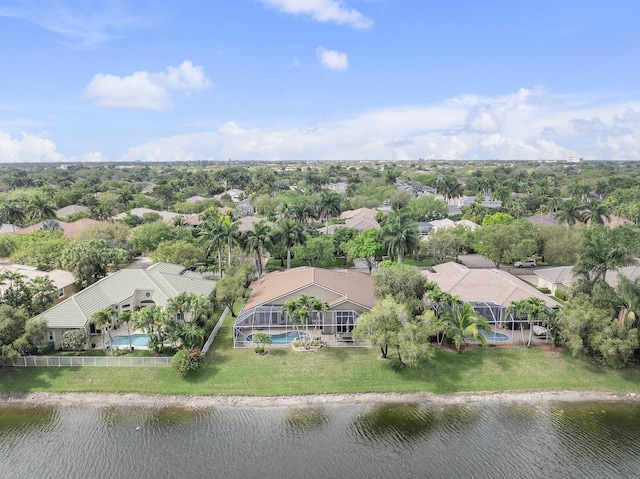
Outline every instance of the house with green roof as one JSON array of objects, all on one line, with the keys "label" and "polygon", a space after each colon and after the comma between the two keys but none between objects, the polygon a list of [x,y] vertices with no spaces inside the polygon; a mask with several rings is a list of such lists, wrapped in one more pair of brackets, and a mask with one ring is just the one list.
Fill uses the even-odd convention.
[{"label": "house with green roof", "polygon": [[193,293],[214,299],[215,282],[187,269],[180,265],[165,263],[156,263],[145,269],[122,269],[100,280],[37,316],[36,319],[46,319],[48,324],[48,339],[58,350],[62,335],[67,329],[82,329],[91,327],[89,323],[93,314],[102,309],[112,307],[118,313],[129,311],[133,312],[140,308],[148,306],[166,306],[168,300],[181,293]]}]

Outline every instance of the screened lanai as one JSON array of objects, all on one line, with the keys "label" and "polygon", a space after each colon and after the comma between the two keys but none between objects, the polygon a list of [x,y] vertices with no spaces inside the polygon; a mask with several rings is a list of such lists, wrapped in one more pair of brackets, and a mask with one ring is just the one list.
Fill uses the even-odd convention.
[{"label": "screened lanai", "polygon": [[[256,347],[252,340],[252,335],[256,333],[265,333],[272,336],[272,345],[276,346],[289,344],[295,338],[297,331],[286,313],[282,311],[282,305],[262,305],[241,312],[234,325],[234,348],[251,347]],[[354,341],[352,334],[357,318],[362,314],[354,310],[329,310],[325,312],[314,312],[312,317],[309,321],[308,333],[322,344],[332,346],[362,346],[366,344]]]}]

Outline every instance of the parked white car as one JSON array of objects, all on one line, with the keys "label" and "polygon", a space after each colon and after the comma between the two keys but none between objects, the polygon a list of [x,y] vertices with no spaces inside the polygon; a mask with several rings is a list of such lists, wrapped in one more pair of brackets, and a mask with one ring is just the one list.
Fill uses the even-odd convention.
[{"label": "parked white car", "polygon": [[536,260],[534,259],[528,259],[524,261],[516,261],[513,265],[519,268],[526,267],[532,268],[536,266],[537,266]]}]

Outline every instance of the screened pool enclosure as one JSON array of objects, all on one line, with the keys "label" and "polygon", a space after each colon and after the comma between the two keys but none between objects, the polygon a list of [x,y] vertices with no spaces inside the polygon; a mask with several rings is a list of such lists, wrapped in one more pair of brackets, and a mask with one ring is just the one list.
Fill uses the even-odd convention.
[{"label": "screened pool enclosure", "polygon": [[[241,312],[234,325],[234,348],[255,347],[251,339],[255,333],[265,333],[278,338],[284,337],[294,339],[296,335],[287,335],[286,333],[299,331],[291,322],[286,312],[282,312],[282,305],[263,305]],[[308,326],[301,328],[314,339],[327,346],[366,346],[366,343],[354,341],[352,334],[357,318],[362,314],[354,310],[329,310],[325,312],[314,312],[312,317],[308,321]],[[287,344],[291,341],[274,341],[274,346]]]}]

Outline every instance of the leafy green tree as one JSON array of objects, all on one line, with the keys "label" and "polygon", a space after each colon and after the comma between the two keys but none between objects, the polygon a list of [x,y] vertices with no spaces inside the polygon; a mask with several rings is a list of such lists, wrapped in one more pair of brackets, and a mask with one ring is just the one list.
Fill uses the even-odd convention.
[{"label": "leafy green tree", "polygon": [[92,240],[104,240],[108,248],[111,248],[129,249],[129,238],[131,234],[131,228],[125,224],[119,223],[106,222],[103,223],[91,225],[78,232],[74,239],[78,242],[86,242]]},{"label": "leafy green tree", "polygon": [[246,289],[246,276],[240,268],[234,268],[236,269],[231,269],[227,275],[219,280],[216,285],[216,292],[215,292],[217,301],[227,306],[231,312],[232,318],[234,315],[234,303],[243,297]]},{"label": "leafy green tree", "polygon": [[299,260],[304,261],[311,266],[316,266],[325,267],[330,266],[332,262],[335,258],[334,253],[334,246],[332,238],[325,235],[310,238],[302,244],[296,245],[292,247],[292,251],[295,258]]},{"label": "leafy green tree", "polygon": [[333,240],[334,248],[335,255],[340,257],[348,255],[348,253],[346,250],[348,242],[352,240],[360,235],[360,231],[355,228],[343,226],[336,228],[331,236]]},{"label": "leafy green tree", "polygon": [[[328,304],[312,296],[303,293],[298,299],[285,302],[282,309],[283,313],[286,313],[289,319],[296,329],[299,339],[303,345],[304,349],[309,349],[319,322],[317,316],[325,313],[328,309]],[[309,334],[309,328],[312,324],[314,328],[313,335]]]},{"label": "leafy green tree", "polygon": [[395,348],[399,348],[400,343],[399,338],[400,331],[405,323],[409,321],[409,315],[404,305],[398,302],[390,296],[377,302],[371,310],[360,317],[353,331],[353,337],[359,340],[365,340],[380,348],[382,358],[387,358],[390,347]]},{"label": "leafy green tree", "polygon": [[174,228],[162,221],[156,221],[156,222],[140,225],[133,230],[130,238],[130,242],[133,250],[140,252],[148,252],[155,251],[159,244],[165,241],[176,239],[174,233]]},{"label": "leafy green tree", "polygon": [[364,231],[358,236],[352,239],[347,245],[347,251],[349,259],[362,259],[366,264],[371,274],[374,266],[376,266],[382,254],[382,244],[380,240],[378,230],[374,228],[371,228]]},{"label": "leafy green tree", "polygon": [[24,313],[6,304],[2,304],[0,307],[0,345],[9,346],[23,334],[25,329],[26,317]]},{"label": "leafy green tree", "polygon": [[104,240],[91,240],[84,243],[75,242],[68,245],[62,253],[61,260],[62,265],[67,269],[73,272],[76,279],[77,284],[84,288],[94,283],[107,275],[108,268],[110,264],[121,263],[127,254],[124,250],[112,249],[108,248]]},{"label": "leafy green tree", "polygon": [[486,226],[500,224],[508,224],[513,222],[514,218],[510,215],[506,213],[499,212],[491,215],[486,215],[483,219],[482,226]]},{"label": "leafy green tree", "polygon": [[459,255],[472,250],[473,246],[473,233],[469,227],[459,224],[451,228],[440,228],[429,233],[427,238],[426,245],[436,259],[440,261],[446,258],[454,258],[457,263]]},{"label": "leafy green tree", "polygon": [[182,240],[168,241],[160,243],[156,249],[151,255],[153,262],[165,262],[179,264],[185,267],[189,267],[198,263],[204,262],[206,258],[205,250],[196,246],[189,242]]},{"label": "leafy green tree", "polygon": [[36,232],[24,234],[16,237],[16,249],[11,255],[10,259],[12,263],[32,265],[43,271],[47,271],[58,268],[63,249],[71,242],[60,232],[54,232],[36,231]]},{"label": "leafy green tree", "polygon": [[431,196],[423,196],[412,200],[410,200],[406,207],[408,213],[412,220],[420,222],[436,220],[448,217],[448,209],[446,203]]},{"label": "leafy green tree", "polygon": [[541,240],[543,244],[543,254],[547,263],[565,265],[573,265],[576,261],[581,248],[582,238],[582,232],[584,225],[568,228],[562,225],[546,227],[540,229]]},{"label": "leafy green tree", "polygon": [[252,336],[252,341],[257,345],[255,349],[256,353],[261,353],[261,354],[265,352],[264,346],[272,344],[272,338],[270,334],[264,333],[253,333]]},{"label": "leafy green tree", "polygon": [[423,298],[427,290],[428,281],[418,268],[408,265],[397,263],[383,262],[380,266],[372,275],[375,298],[382,299],[390,296],[397,302],[405,305],[410,313],[414,316],[421,314],[423,310]]},{"label": "leafy green tree", "polygon": [[61,349],[66,350],[72,351],[74,350],[79,352],[85,347],[89,340],[89,336],[85,329],[71,329],[66,331],[62,334],[61,343]]},{"label": "leafy green tree", "polygon": [[534,253],[537,249],[537,241],[538,235],[535,226],[531,223],[525,220],[518,220],[510,223],[500,223],[481,227],[476,230],[476,242],[475,247],[476,251],[494,262],[496,268],[500,268],[500,264],[507,262],[512,262],[526,257]]}]

